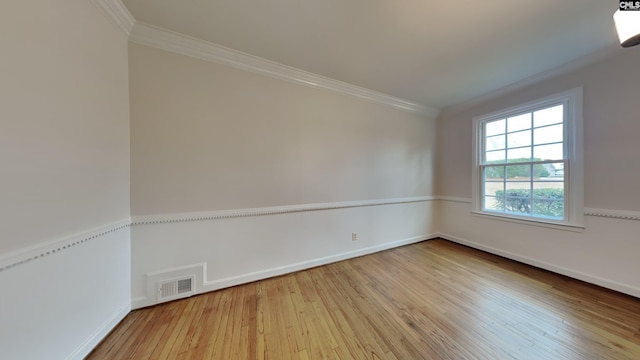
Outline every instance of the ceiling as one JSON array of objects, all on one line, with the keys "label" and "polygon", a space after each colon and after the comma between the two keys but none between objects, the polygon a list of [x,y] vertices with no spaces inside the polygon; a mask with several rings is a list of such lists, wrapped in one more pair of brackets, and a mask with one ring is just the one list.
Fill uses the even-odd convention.
[{"label": "ceiling", "polygon": [[611,17],[619,2],[611,0],[489,0],[478,2],[440,0],[122,0],[137,21],[164,28],[286,65],[432,107],[441,108],[460,103],[613,46],[618,42]]}]

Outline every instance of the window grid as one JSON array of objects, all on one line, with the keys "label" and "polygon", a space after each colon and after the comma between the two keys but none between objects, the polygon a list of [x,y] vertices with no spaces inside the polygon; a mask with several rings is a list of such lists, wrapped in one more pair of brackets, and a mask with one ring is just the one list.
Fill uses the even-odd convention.
[{"label": "window grid", "polygon": [[[579,87],[482,116],[474,117],[473,124],[472,212],[478,215],[566,230],[579,231],[583,230],[584,206],[584,190],[583,121],[582,116],[583,90]],[[521,121],[509,120],[516,118]],[[512,203],[505,203],[507,199]]]},{"label": "window grid", "polygon": [[[567,187],[567,177],[563,175],[562,181],[535,181],[534,165],[558,164],[563,163],[562,169],[568,169],[566,146],[565,105],[561,102],[500,119],[482,122],[482,160],[480,166],[480,172],[483,178],[482,197],[482,209],[486,211],[496,211],[523,216],[546,217],[553,219],[562,220],[566,219],[567,208],[564,204],[565,200],[564,191]],[[534,197],[535,182],[551,184],[562,183],[563,195],[561,200],[542,197],[538,198]],[[563,145],[562,159],[535,160],[535,150],[536,146],[559,145]],[[560,121],[535,126],[535,112],[551,109],[562,105],[562,115]],[[547,128],[562,125],[562,141],[536,142],[535,138],[536,130]],[[561,202],[563,210],[561,216],[548,216],[534,213],[534,207],[538,202],[542,203],[546,201],[550,203]],[[506,169],[511,165],[528,167],[528,179],[509,179]],[[528,196],[508,196],[508,183],[524,183],[528,183]],[[509,146],[510,137],[529,131],[529,145]],[[518,160],[522,158],[510,159],[509,151],[520,149],[530,149],[528,161],[510,162],[510,160]],[[486,171],[488,167],[502,168],[502,180],[487,180]],[[528,127],[517,127],[513,130],[509,131],[510,120],[527,115]],[[487,183],[500,183],[502,187],[502,196],[486,194]],[[504,121],[503,132],[492,133],[487,136],[487,124]],[[486,150],[486,146],[490,138],[498,138],[504,136],[504,146]],[[499,162],[488,164],[487,153],[504,152],[503,162]],[[500,207],[496,209],[487,205],[487,198],[502,199]],[[507,211],[506,207],[508,202],[517,203],[517,200],[525,200],[520,202],[519,211]]]}]

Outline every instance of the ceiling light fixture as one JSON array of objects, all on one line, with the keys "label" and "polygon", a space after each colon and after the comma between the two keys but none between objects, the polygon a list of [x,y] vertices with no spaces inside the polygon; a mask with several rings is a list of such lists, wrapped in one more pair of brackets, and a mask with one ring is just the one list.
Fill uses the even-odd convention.
[{"label": "ceiling light fixture", "polygon": [[622,11],[619,9],[614,13],[613,17],[620,42],[622,47],[630,47],[640,44],[640,11]]}]

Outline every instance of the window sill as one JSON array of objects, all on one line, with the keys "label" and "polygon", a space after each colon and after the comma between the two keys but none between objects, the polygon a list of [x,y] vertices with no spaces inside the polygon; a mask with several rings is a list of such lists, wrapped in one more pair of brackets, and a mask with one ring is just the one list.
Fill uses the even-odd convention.
[{"label": "window sill", "polygon": [[497,214],[486,212],[476,211],[472,211],[472,215],[483,218],[493,220],[512,222],[525,225],[542,227],[566,231],[579,232],[583,232],[585,228],[583,225],[561,223],[549,221],[545,221],[544,219],[536,219],[520,217],[514,215],[502,214]]}]

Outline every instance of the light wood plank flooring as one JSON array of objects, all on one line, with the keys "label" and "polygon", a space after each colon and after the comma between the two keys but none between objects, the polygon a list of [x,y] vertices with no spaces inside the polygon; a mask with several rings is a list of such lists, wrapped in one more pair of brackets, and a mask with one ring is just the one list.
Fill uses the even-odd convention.
[{"label": "light wood plank flooring", "polygon": [[432,240],[366,256],[131,312],[87,359],[462,359],[640,359],[640,300],[443,240]]}]

